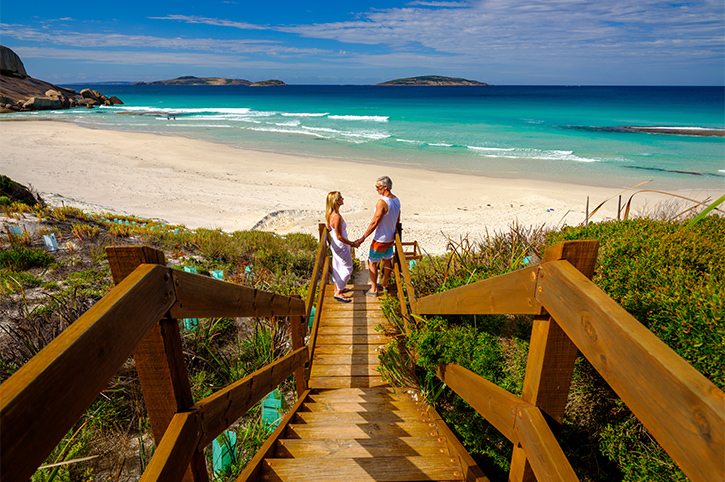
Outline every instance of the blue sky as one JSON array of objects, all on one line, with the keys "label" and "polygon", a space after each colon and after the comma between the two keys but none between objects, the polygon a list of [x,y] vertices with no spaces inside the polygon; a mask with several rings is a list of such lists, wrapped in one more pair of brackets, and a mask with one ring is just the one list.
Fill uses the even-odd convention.
[{"label": "blue sky", "polygon": [[22,58],[29,75],[56,83],[160,80],[186,75],[241,78],[253,81],[277,78],[291,84],[371,84],[395,78],[432,74],[462,77],[495,84],[563,85],[580,84],[619,85],[725,85],[725,3],[721,0],[705,0],[679,3],[648,0],[529,0],[393,1],[324,0],[315,2],[224,0],[187,1],[129,0],[118,2],[35,0],[30,6],[17,0],[3,1],[0,10],[0,43],[13,49]]}]

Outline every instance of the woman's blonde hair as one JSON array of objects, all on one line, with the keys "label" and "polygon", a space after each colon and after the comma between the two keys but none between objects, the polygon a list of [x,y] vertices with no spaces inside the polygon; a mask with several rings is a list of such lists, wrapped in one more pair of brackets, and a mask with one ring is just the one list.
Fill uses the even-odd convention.
[{"label": "woman's blonde hair", "polygon": [[326,201],[326,212],[325,216],[326,222],[329,227],[330,223],[330,219],[333,212],[340,214],[339,213],[339,207],[337,201],[340,196],[340,191],[333,191],[328,193]]}]

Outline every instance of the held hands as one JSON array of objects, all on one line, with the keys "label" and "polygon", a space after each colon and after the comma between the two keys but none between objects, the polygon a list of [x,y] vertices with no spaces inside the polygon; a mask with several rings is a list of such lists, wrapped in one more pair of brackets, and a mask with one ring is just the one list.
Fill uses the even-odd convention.
[{"label": "held hands", "polygon": [[364,238],[360,238],[352,242],[352,247],[357,248],[361,245],[364,240]]}]

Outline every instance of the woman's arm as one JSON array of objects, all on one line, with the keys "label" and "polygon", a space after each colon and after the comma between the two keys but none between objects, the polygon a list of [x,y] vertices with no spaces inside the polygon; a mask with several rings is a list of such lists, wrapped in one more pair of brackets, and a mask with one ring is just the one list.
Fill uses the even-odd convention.
[{"label": "woman's arm", "polygon": [[330,223],[336,234],[338,240],[340,240],[343,244],[347,244],[351,246],[354,244],[349,240],[342,235],[342,225],[343,221],[341,215],[337,214],[331,218]]}]

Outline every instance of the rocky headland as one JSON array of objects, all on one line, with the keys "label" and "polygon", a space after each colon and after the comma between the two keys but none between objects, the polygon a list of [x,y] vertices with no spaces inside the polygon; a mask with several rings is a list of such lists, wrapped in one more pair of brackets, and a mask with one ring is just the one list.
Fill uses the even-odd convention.
[{"label": "rocky headland", "polygon": [[384,86],[489,86],[492,84],[483,83],[478,81],[460,78],[449,77],[441,76],[430,75],[426,76],[422,76],[397,79],[373,85]]},{"label": "rocky headland", "polygon": [[107,97],[99,92],[84,88],[80,93],[29,76],[21,59],[10,49],[0,44],[0,113],[8,113],[22,111],[65,109],[73,107],[84,107],[91,108],[96,105],[107,105],[124,104],[117,96]]}]

